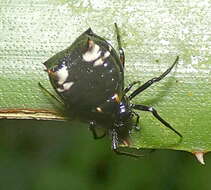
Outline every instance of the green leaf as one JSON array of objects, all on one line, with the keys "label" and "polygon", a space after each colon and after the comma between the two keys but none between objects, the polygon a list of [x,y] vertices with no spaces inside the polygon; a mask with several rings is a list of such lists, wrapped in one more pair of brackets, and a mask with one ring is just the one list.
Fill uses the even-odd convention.
[{"label": "green leaf", "polygon": [[135,80],[141,80],[143,83],[152,78],[158,76],[170,66],[179,54],[180,59],[176,68],[164,79],[150,88],[134,99],[134,103],[153,106],[160,114],[166,120],[183,135],[182,142],[177,135],[162,125],[149,113],[140,112],[140,132],[135,131],[131,134],[134,148],[164,148],[182,150],[193,152],[206,152],[211,150],[211,55],[211,48],[210,44],[211,38],[210,27],[211,23],[210,12],[211,3],[194,0],[190,2],[186,1],[141,1],[137,0],[129,1],[99,1],[53,0],[49,1],[43,0],[38,1],[32,0],[18,0],[6,1],[2,0],[0,4],[0,95],[0,118],[33,119],[63,119],[59,105],[43,93],[37,83],[42,82],[47,88],[53,92],[44,69],[43,62],[56,53],[66,48],[83,32],[90,27],[99,35],[111,41],[113,45],[117,46],[113,23],[117,22],[120,27],[126,58],[125,80],[127,84]]}]

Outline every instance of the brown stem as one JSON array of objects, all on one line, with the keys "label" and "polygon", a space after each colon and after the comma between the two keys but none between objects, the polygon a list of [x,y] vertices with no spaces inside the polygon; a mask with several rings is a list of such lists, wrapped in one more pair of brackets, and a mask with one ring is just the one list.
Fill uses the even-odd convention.
[{"label": "brown stem", "polygon": [[0,119],[27,119],[44,120],[57,120],[64,121],[68,119],[61,115],[56,112],[48,110],[30,109],[0,109]]}]

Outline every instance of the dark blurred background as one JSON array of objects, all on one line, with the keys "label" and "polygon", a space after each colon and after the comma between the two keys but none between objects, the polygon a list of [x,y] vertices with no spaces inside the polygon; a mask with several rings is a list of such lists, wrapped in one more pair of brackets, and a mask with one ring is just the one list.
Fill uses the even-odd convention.
[{"label": "dark blurred background", "polygon": [[211,167],[211,160],[208,154],[205,159],[206,165],[200,165],[193,156],[189,153],[177,151],[158,150],[139,159],[115,155],[110,149],[110,144],[109,139],[95,140],[92,138],[91,134],[86,126],[74,124],[74,126],[63,122],[35,121],[16,121],[0,120],[0,190],[45,190],[94,189],[107,189],[111,190],[138,189],[147,189],[178,190],[176,189],[196,190],[201,189],[206,190],[211,189],[210,175]]}]

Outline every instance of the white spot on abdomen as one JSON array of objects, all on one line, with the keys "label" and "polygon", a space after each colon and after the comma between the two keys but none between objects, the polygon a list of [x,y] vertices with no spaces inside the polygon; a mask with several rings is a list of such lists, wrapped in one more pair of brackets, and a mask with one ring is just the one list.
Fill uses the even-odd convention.
[{"label": "white spot on abdomen", "polygon": [[65,82],[68,77],[68,73],[66,65],[63,66],[63,67],[54,73],[56,76],[58,80],[58,84],[61,85]]},{"label": "white spot on abdomen", "polygon": [[105,59],[110,56],[110,52],[108,51],[106,51],[103,57]]},{"label": "white spot on abdomen", "polygon": [[104,62],[105,61],[101,58],[100,58],[95,61],[93,66],[95,67],[96,66],[102,65]]},{"label": "white spot on abdomen", "polygon": [[98,59],[95,61],[93,66],[96,67],[94,66],[99,66],[103,64],[105,59],[110,56],[110,52],[108,51],[106,51],[103,56]]},{"label": "white spot on abdomen", "polygon": [[83,54],[83,57],[84,61],[89,62],[93,61],[100,57],[101,53],[100,48],[97,44],[93,44],[93,46],[88,51]]},{"label": "white spot on abdomen", "polygon": [[69,90],[70,90],[70,89],[74,83],[75,82],[67,82],[63,84],[62,87],[57,88],[58,93],[59,92],[63,92]]},{"label": "white spot on abdomen", "polygon": [[75,82],[67,82],[63,84],[64,90],[69,90],[74,83]]}]

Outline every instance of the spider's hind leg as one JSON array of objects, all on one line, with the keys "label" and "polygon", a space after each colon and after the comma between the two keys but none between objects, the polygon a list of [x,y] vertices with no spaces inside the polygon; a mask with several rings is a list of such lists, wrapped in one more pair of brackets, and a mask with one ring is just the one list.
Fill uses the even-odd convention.
[{"label": "spider's hind leg", "polygon": [[58,102],[59,103],[63,105],[64,107],[64,103],[56,96],[44,87],[41,83],[40,81],[38,84],[41,89],[42,90],[48,95]]},{"label": "spider's hind leg", "polygon": [[124,68],[125,62],[125,56],[124,51],[122,47],[120,34],[119,29],[117,25],[117,23],[114,23],[116,31],[118,46],[119,54],[121,63]]},{"label": "spider's hind leg", "polygon": [[100,139],[104,137],[105,137],[106,133],[105,132],[101,135],[99,136],[96,131],[96,124],[93,120],[92,122],[90,122],[89,128],[93,135],[93,138],[96,139]]}]

